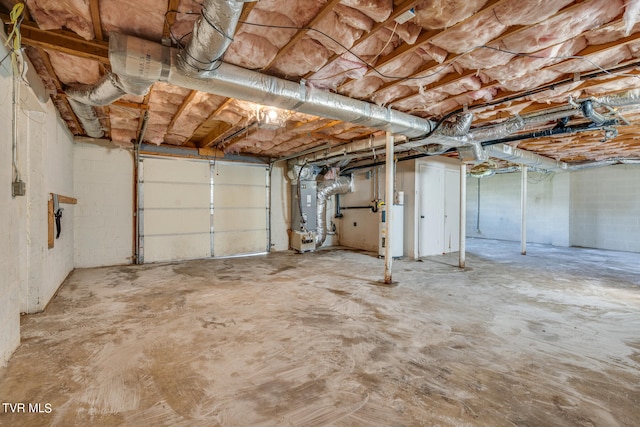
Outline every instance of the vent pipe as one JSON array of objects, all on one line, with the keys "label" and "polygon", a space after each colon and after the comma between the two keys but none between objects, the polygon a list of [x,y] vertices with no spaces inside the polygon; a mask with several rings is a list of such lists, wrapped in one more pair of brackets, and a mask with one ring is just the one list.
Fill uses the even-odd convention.
[{"label": "vent pipe", "polygon": [[326,204],[328,199],[332,196],[338,194],[344,194],[351,191],[353,181],[352,176],[338,176],[335,180],[319,181],[317,185],[316,206],[316,217],[317,221],[316,240],[316,248],[321,247],[325,242],[327,233],[326,224]]}]

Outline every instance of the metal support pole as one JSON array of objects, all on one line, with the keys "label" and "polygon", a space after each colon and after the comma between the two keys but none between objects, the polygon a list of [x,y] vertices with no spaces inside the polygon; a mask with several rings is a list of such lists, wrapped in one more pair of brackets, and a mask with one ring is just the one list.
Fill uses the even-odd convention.
[{"label": "metal support pole", "polygon": [[394,196],[393,192],[394,184],[394,139],[391,133],[387,131],[386,134],[386,163],[385,172],[386,180],[385,199],[386,213],[385,248],[385,260],[384,283],[387,284],[392,284],[392,263],[393,259],[392,246],[392,236],[393,208]]},{"label": "metal support pole", "polygon": [[527,224],[526,220],[527,200],[527,174],[528,168],[526,165],[522,165],[521,179],[521,254],[526,256],[526,232]]},{"label": "metal support pole", "polygon": [[466,248],[466,165],[463,161],[460,166],[460,212],[459,216],[460,220],[459,225],[459,268],[465,268]]}]

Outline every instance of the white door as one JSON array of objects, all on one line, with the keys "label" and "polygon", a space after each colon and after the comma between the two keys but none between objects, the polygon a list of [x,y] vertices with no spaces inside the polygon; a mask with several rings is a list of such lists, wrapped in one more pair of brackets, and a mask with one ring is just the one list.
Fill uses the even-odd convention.
[{"label": "white door", "polygon": [[208,161],[199,161],[170,158],[143,158],[143,167],[142,205],[143,221],[142,237],[144,252],[144,262],[152,262],[209,257],[211,253],[210,230],[211,226],[210,203],[210,165]]},{"label": "white door", "polygon": [[213,186],[213,256],[217,257],[248,254],[263,253],[267,251],[268,227],[267,177],[268,171],[265,165],[255,165],[224,162],[217,162],[214,167]]},{"label": "white door", "polygon": [[460,206],[460,173],[458,170],[446,169],[444,183],[445,187],[444,202],[444,253],[455,252],[459,250],[459,246],[460,226],[459,222]]},{"label": "white door", "polygon": [[444,175],[442,167],[435,165],[431,165],[419,164],[419,203],[418,236],[419,240],[418,247],[419,250],[418,257],[433,255],[438,255],[443,253],[444,221],[443,222],[444,210],[444,206],[443,181]]}]

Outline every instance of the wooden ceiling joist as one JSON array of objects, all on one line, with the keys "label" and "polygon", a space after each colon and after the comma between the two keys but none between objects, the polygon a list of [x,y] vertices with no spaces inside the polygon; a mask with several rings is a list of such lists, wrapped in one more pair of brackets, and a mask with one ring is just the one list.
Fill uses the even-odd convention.
[{"label": "wooden ceiling joist", "polygon": [[[21,28],[22,44],[65,53],[67,54],[98,61],[103,64],[109,64],[108,51],[109,46],[107,42],[94,40],[95,41],[88,41],[67,30],[40,30],[34,21],[23,21],[20,27]],[[10,20],[8,15],[4,14],[0,14],[0,18],[6,22]]]}]

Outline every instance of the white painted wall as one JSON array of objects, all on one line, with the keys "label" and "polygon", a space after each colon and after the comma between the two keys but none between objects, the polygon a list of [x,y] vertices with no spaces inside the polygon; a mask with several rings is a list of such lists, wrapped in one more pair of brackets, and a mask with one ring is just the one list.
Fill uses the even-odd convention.
[{"label": "white painted wall", "polygon": [[[18,97],[18,167],[21,178],[26,184],[26,196],[11,198],[12,167],[11,133],[12,125],[12,90],[11,63],[8,59],[0,67],[0,127],[5,133],[5,143],[0,145],[0,248],[0,365],[4,364],[19,342],[20,312],[34,313],[43,310],[65,278],[73,268],[73,205],[64,205],[65,211],[62,219],[63,231],[54,248],[48,250],[47,215],[47,204],[50,192],[74,197],[73,186],[72,138],[51,102],[41,103],[33,90],[20,82]],[[0,56],[4,57],[6,50],[0,43]],[[46,99],[46,95],[39,93],[40,99]]]},{"label": "white painted wall", "polygon": [[[519,241],[521,234],[521,215],[520,210],[521,196],[521,173],[500,174],[480,179],[471,177],[467,177],[467,236]],[[527,208],[527,241],[560,246],[568,246],[570,242],[569,228],[570,218],[571,182],[569,173],[545,174],[529,171],[528,175]],[[478,221],[478,207],[480,213]],[[480,201],[478,205],[478,193]]]},{"label": "white painted wall", "polygon": [[[351,209],[342,210],[343,218],[334,220],[339,226],[339,245],[370,251],[377,253],[379,244],[379,232],[380,212],[373,213],[370,209]],[[396,169],[396,181],[395,186],[397,191],[403,191],[405,204],[404,213],[404,234],[403,238],[404,256],[414,257],[415,234],[413,230],[415,225],[415,161],[397,162]],[[362,206],[371,205],[376,193],[374,175],[367,176],[367,169],[354,173],[354,191],[341,196],[341,206]],[[379,176],[378,180],[379,196],[384,202],[385,198],[385,167],[381,166],[371,170],[377,169]],[[330,213],[335,214],[335,208]]]},{"label": "white painted wall", "polygon": [[132,262],[133,248],[133,188],[134,184],[133,171],[133,154],[127,150],[85,143],[74,143],[74,174],[75,192],[78,202],[74,209],[75,240],[74,249],[74,261],[75,267],[83,268],[113,265],[128,264]]},{"label": "white painted wall", "polygon": [[[20,232],[22,217],[26,208],[26,200],[22,198],[13,199],[11,190],[12,170],[12,153],[10,137],[11,133],[12,119],[11,109],[12,101],[11,65],[9,61],[5,61],[0,67],[0,128],[4,130],[5,137],[0,145],[0,216],[2,220],[0,224],[0,366],[4,366],[14,349],[18,346],[20,339],[19,329],[20,325],[19,295],[20,283],[19,279],[20,271],[19,266],[21,258],[18,249],[23,236]],[[7,52],[2,43],[0,43],[0,54],[3,58]]]},{"label": "white painted wall", "polygon": [[604,249],[640,252],[640,165],[617,165],[571,172],[571,245]]}]

